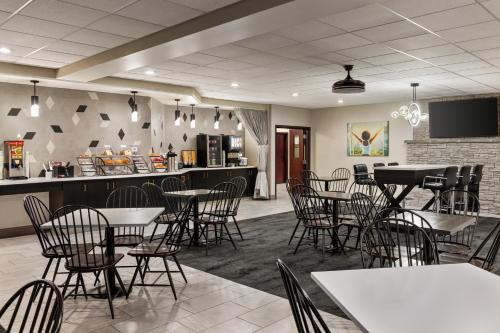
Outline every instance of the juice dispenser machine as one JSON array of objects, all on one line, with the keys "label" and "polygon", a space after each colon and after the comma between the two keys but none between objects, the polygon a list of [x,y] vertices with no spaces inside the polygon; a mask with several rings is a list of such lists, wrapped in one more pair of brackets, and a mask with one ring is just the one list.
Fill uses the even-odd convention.
[{"label": "juice dispenser machine", "polygon": [[5,154],[4,159],[5,176],[10,179],[21,178],[26,178],[26,171],[27,163],[24,150],[24,141],[20,140],[13,141],[4,141],[4,150]]}]

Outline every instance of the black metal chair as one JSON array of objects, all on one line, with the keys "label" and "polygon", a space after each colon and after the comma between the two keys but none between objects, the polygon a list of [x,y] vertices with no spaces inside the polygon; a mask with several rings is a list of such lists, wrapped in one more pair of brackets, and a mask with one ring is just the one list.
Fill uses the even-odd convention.
[{"label": "black metal chair", "polygon": [[438,250],[441,252],[456,253],[460,254],[467,253],[470,251],[474,237],[475,231],[479,222],[480,206],[479,200],[474,193],[462,190],[449,190],[442,193],[438,199],[441,213],[459,216],[467,216],[475,218],[475,223],[454,234],[450,235],[439,236],[437,239],[438,243]]},{"label": "black metal chair", "polygon": [[468,190],[474,193],[479,197],[479,185],[482,180],[483,175],[483,171],[484,165],[480,164],[477,165],[476,164],[472,170],[471,177],[469,185]]},{"label": "black metal chair", "polygon": [[24,207],[26,212],[29,217],[38,239],[42,250],[42,256],[49,259],[41,278],[45,280],[54,259],[56,259],[56,263],[52,278],[52,281],[55,281],[57,274],[66,274],[66,272],[59,272],[60,260],[65,258],[63,250],[59,245],[54,231],[50,229],[46,230],[41,230],[41,225],[51,221],[51,213],[47,206],[38,197],[31,195],[24,196]]},{"label": "black metal chair", "polygon": [[314,243],[317,247],[319,234],[321,233],[322,241],[321,239],[322,255],[324,258],[325,250],[325,245],[326,232],[333,243],[336,243],[341,252],[344,252],[341,241],[338,235],[338,230],[341,224],[335,224],[333,220],[333,216],[325,209],[323,200],[319,196],[317,192],[311,187],[304,185],[297,185],[292,188],[292,192],[296,201],[297,201],[302,219],[304,230],[295,249],[294,254],[296,254],[305,235],[306,231],[310,230],[314,237]]},{"label": "black metal chair", "polygon": [[291,235],[288,244],[289,245],[294,237],[297,230],[299,226],[302,222],[302,219],[300,211],[299,204],[295,198],[292,191],[292,188],[297,185],[303,185],[303,183],[298,179],[293,177],[286,180],[286,188],[292,203],[292,204],[297,221],[297,222]]},{"label": "black metal chair", "polygon": [[374,168],[379,167],[384,167],[385,165],[385,163],[379,163],[381,162],[377,163],[373,163],[373,166]]},{"label": "black metal chair", "polygon": [[[114,313],[112,301],[113,297],[110,287],[109,273],[115,274],[123,293],[128,296],[116,266],[124,256],[123,254],[113,254],[108,251],[109,244],[105,247],[101,245],[107,242],[107,235],[110,231],[109,223],[104,215],[95,209],[91,207],[80,205],[69,205],[61,208],[54,212],[52,222],[59,243],[63,248],[66,259],[65,267],[69,273],[63,289],[62,296],[65,297],[71,278],[76,274],[76,287],[72,290],[68,296],[83,296],[87,299],[88,294],[86,290],[83,274],[88,273],[98,274],[103,272],[105,283],[108,301],[112,318],[114,319]],[[77,293],[80,286],[83,291],[83,295]]]},{"label": "black metal chair", "polygon": [[[175,199],[175,197],[166,197],[162,188],[157,185],[153,183],[145,183],[141,186],[147,195],[148,199],[149,207],[157,207],[164,208],[164,212],[155,220],[155,226],[153,231],[150,237],[150,241],[154,239],[157,230],[160,225],[166,226],[166,232],[169,231],[176,220],[175,212],[170,208],[169,201],[171,198]],[[189,232],[189,230],[186,231]]]},{"label": "black metal chair", "polygon": [[454,188],[463,190],[467,191],[468,190],[468,186],[470,182],[471,178],[471,171],[472,167],[470,166],[462,166],[459,171],[458,176],[457,183],[456,183]]},{"label": "black metal chair", "polygon": [[241,231],[237,222],[236,218],[241,200],[243,197],[245,193],[247,186],[247,181],[244,177],[238,176],[240,177],[235,177],[230,180],[230,182],[236,185],[236,191],[237,191],[235,200],[234,200],[229,212],[229,217],[231,217],[236,227],[238,233],[242,241],[243,239],[244,241]]},{"label": "black metal chair", "polygon": [[[218,183],[214,188],[213,187],[210,191],[205,202],[203,209],[200,214],[198,219],[192,222],[199,224],[201,234],[204,236],[206,244],[206,255],[208,255],[209,237],[210,227],[213,227],[213,230],[215,238],[215,244],[221,243],[222,240],[230,240],[235,250],[237,248],[227,227],[228,218],[231,207],[237,195],[237,188],[235,184],[228,182]],[[224,238],[224,229],[228,237],[229,238]],[[220,235],[218,235],[218,226],[220,229]]]},{"label": "black metal chair", "polygon": [[337,168],[332,172],[331,177],[333,181],[331,183],[329,191],[340,192],[346,192],[349,181],[351,177],[351,174],[349,170],[345,168]]},{"label": "black metal chair", "polygon": [[[170,176],[162,180],[161,185],[163,192],[170,192],[183,191],[187,190],[187,185],[179,178]],[[186,197],[174,196],[169,197],[169,204],[174,213],[180,211],[185,204]]]},{"label": "black metal chair", "polygon": [[319,178],[315,172],[311,170],[303,170],[302,173],[302,179],[304,184],[310,187],[311,187],[317,191],[322,191],[324,190]]},{"label": "black metal chair", "polygon": [[389,161],[388,166],[397,166],[400,164],[397,162],[390,162]]},{"label": "black metal chair", "polygon": [[364,164],[355,164],[354,166],[353,164],[354,174],[354,181],[356,184],[363,185],[377,185],[371,176],[371,175],[368,171],[368,167]]},{"label": "black metal chair", "polygon": [[438,200],[440,193],[453,188],[457,183],[457,176],[458,168],[455,166],[450,166],[445,169],[444,175],[430,176],[425,176],[423,181],[422,188],[426,189],[430,189],[434,194],[434,211],[439,211]]},{"label": "black metal chair", "polygon": [[421,266],[439,262],[436,249],[432,239],[423,228],[414,223],[400,218],[388,217],[376,220],[364,228],[361,238],[361,254],[363,268],[386,267]]},{"label": "black metal chair", "polygon": [[0,332],[17,332],[22,333],[27,332],[52,333],[56,333],[60,332],[63,318],[63,298],[58,288],[53,282],[45,280],[36,280],[26,284],[17,291],[3,306],[0,310]]},{"label": "black metal chair", "polygon": [[[147,286],[170,286],[175,299],[177,300],[175,288],[171,273],[179,272],[187,284],[187,279],[177,258],[176,254],[180,252],[184,233],[188,226],[190,213],[192,209],[194,198],[190,196],[186,201],[185,205],[175,217],[175,222],[169,230],[165,233],[161,239],[146,241],[140,244],[129,251],[128,255],[138,258],[138,263],[129,286],[128,293],[129,295],[134,285]],[[135,284],[135,281],[142,268],[142,264],[144,260],[144,267],[149,267],[149,262],[151,258],[160,258],[163,260],[165,271],[154,271],[145,269],[141,276],[142,284]],[[149,284],[144,283],[144,278],[147,273],[154,273],[167,274],[169,281],[169,285],[153,283]],[[173,259],[178,268],[178,271],[171,271],[167,262],[168,256]]]},{"label": "black metal chair", "polygon": [[[107,198],[106,208],[144,208],[149,206],[148,197],[144,190],[136,186],[121,186],[112,191]],[[114,241],[115,247],[132,247],[136,246],[142,242],[144,238],[144,227],[121,227],[115,229]]]},{"label": "black metal chair", "polygon": [[299,281],[281,259],[278,259],[276,263],[279,269],[284,285],[292,312],[297,329],[299,333],[307,333],[311,332],[318,333],[329,333],[331,332],[317,309],[304,289],[300,285]]},{"label": "black metal chair", "polygon": [[[440,253],[440,263],[456,263],[467,262],[481,268],[491,272],[497,271],[495,265],[494,267],[496,257],[500,248],[500,223],[496,223],[495,227],[490,232],[477,248],[471,256],[465,253],[461,254]],[[486,250],[487,248],[486,254],[481,254]]]}]

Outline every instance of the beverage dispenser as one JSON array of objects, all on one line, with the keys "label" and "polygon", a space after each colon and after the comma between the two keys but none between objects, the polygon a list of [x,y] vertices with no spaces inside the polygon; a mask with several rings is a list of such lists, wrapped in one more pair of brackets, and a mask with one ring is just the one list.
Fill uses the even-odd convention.
[{"label": "beverage dispenser", "polygon": [[26,178],[26,173],[27,163],[25,154],[24,149],[24,141],[20,140],[16,140],[12,141],[4,141],[4,167],[6,172],[5,176],[10,179],[21,178]]}]

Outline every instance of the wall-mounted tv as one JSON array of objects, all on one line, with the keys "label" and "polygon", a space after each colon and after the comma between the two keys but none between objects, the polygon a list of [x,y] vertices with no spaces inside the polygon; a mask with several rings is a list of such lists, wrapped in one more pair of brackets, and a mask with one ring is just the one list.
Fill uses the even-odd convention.
[{"label": "wall-mounted tv", "polygon": [[498,113],[497,98],[484,98],[480,99],[461,100],[442,102],[429,102],[429,130],[431,138],[449,138],[472,137],[477,137],[498,136]]}]

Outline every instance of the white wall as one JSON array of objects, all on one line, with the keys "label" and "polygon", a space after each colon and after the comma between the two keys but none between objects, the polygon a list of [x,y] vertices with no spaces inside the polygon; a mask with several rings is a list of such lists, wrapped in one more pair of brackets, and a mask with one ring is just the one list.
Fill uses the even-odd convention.
[{"label": "white wall", "polygon": [[[394,161],[398,162],[402,164],[406,163],[406,148],[404,140],[411,140],[413,136],[411,127],[405,119],[392,119],[390,116],[391,111],[397,110],[402,103],[390,103],[342,107],[314,110],[311,111],[312,143],[313,169],[320,175],[329,175],[335,168],[344,167],[352,171],[353,164],[364,163],[371,167],[374,162],[381,162],[386,163]],[[389,128],[389,157],[351,157],[347,156],[347,122],[354,122],[380,121],[390,121]]]}]

